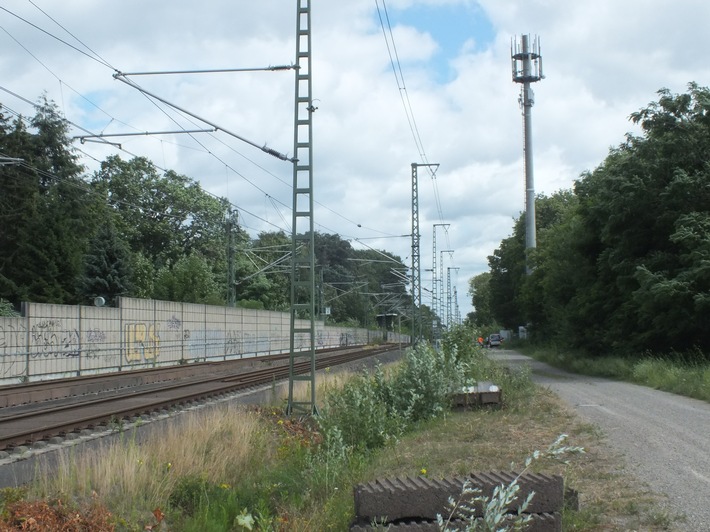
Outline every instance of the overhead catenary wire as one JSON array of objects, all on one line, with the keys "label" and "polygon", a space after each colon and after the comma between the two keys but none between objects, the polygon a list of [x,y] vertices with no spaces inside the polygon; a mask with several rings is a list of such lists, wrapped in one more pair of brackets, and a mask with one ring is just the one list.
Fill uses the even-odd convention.
[{"label": "overhead catenary wire", "polygon": [[[40,24],[29,20],[25,17],[17,15],[8,9],[3,7],[2,10],[10,14],[19,20],[62,44],[83,55],[102,66],[110,70],[115,74],[121,74],[120,70],[85,43],[77,36],[59,22],[48,13],[35,4],[30,1],[33,6],[63,31],[72,38],[70,39],[63,38],[54,34]],[[115,117],[110,114],[67,84],[46,65],[40,61],[39,57],[31,53],[28,47],[23,46],[23,49],[52,74],[62,85],[66,85],[76,94],[110,118],[112,122],[123,123],[129,127],[136,129]],[[365,227],[361,224],[342,215],[341,213],[318,201],[314,201],[315,204],[331,212],[335,215],[349,223],[368,230],[374,232],[382,234],[385,238],[397,238],[397,235],[393,235],[376,229]],[[278,180],[279,178],[268,170],[238,151],[232,146],[215,136],[212,137],[248,161]],[[267,221],[263,218],[252,213],[242,207],[236,206],[237,209],[264,222],[281,229]],[[87,133],[87,136],[93,134],[87,129],[73,122],[67,121],[74,127]],[[268,147],[253,143],[251,144],[268,154],[273,155]],[[241,173],[232,167],[228,167],[235,173],[246,180],[251,186],[255,186],[255,183],[251,182]],[[268,70],[278,70],[292,68],[294,65],[267,67]],[[138,155],[126,149],[125,146],[120,146],[121,151],[132,157],[138,157]],[[207,154],[222,162],[217,156],[203,145],[201,146]],[[96,158],[84,151],[77,149],[82,155],[99,162]],[[220,70],[252,70],[250,69],[215,69],[215,71]],[[34,105],[34,103],[24,98],[20,97],[30,105]],[[336,232],[318,223],[318,225],[334,233]],[[116,143],[109,143],[107,140],[104,144],[113,146]],[[272,194],[268,194],[274,201],[278,201]],[[292,208],[282,203],[285,208],[290,210]],[[19,39],[14,40],[20,45]],[[164,105],[172,106],[168,102]],[[288,187],[292,185],[284,182]],[[155,168],[161,168],[158,164]],[[182,111],[188,112],[184,108]]]},{"label": "overhead catenary wire", "polygon": [[[109,62],[103,59],[75,36],[55,20],[50,17],[46,12],[42,11],[45,16],[49,18],[68,33],[85,47],[90,50],[91,50],[94,55],[100,59],[96,60],[101,64],[108,67],[115,72],[118,72],[118,70],[112,66],[111,66]],[[50,68],[41,61],[35,55],[31,53],[29,49],[26,47],[5,30],[6,33],[34,59],[40,64],[62,84],[61,78],[54,73]],[[19,19],[33,27],[40,30],[44,33],[67,45],[74,50],[81,51],[74,46],[68,43],[62,39],[52,34],[49,31],[45,30],[21,17],[13,14],[15,17]],[[86,98],[77,91],[72,88],[75,93],[95,107],[103,112],[110,117],[112,122],[115,120],[131,127],[133,127],[129,125],[124,123],[107,113],[102,109]],[[103,139],[102,143],[116,147],[133,157],[138,157],[138,156],[123,148],[122,146],[115,143],[104,140]],[[8,89],[0,87],[8,93],[35,107],[35,104],[28,99],[23,97]],[[269,149],[271,148],[257,146],[268,154],[273,155],[279,158],[284,158],[274,150]],[[92,132],[68,120],[67,122],[90,135],[94,137],[99,137]],[[244,179],[253,186],[262,192],[266,194],[266,192],[262,190],[240,173],[230,167],[235,173]],[[222,162],[219,158],[202,144],[198,142],[205,152],[215,157]],[[267,221],[262,218],[252,213],[248,213],[262,221]],[[271,67],[272,70],[279,70],[287,67]],[[239,209],[248,212],[244,209],[240,207]],[[285,208],[290,208],[284,204],[283,204]],[[168,171],[162,168],[160,170]],[[157,164],[156,168],[160,168]],[[85,53],[83,54],[92,57]],[[240,153],[235,150],[232,150],[238,153]],[[175,120],[171,118],[176,124]],[[272,176],[275,174],[271,174]],[[193,136],[194,141],[195,140]]]},{"label": "overhead catenary wire", "polygon": [[[386,4],[386,0],[382,0],[382,10],[380,10],[379,0],[375,0],[377,10],[392,68],[412,136],[420,158],[424,164],[429,164],[428,158],[426,154],[414,113],[408,93],[398,53]],[[435,171],[428,167],[427,168],[431,176],[438,216],[441,222],[444,222],[444,217],[439,194]],[[382,11],[384,11],[384,20],[383,18]]]},{"label": "overhead catenary wire", "polygon": [[16,14],[1,5],[0,10],[1,10],[17,18],[23,22],[31,26],[50,37],[56,40],[78,52],[92,60],[114,70],[115,70],[111,65],[100,58],[86,52],[46,30],[22,17]]},{"label": "overhead catenary wire", "polygon": [[151,97],[177,110],[205,123],[266,153],[284,161],[289,161],[293,163],[297,162],[296,158],[290,157],[266,146],[261,146],[209,120],[187,110],[143,88],[128,78],[123,73],[119,72],[112,77]]}]

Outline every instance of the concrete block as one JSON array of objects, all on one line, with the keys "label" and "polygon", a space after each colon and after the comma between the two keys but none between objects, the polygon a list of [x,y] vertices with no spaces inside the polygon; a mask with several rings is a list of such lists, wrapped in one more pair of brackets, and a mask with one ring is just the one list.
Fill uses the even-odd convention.
[{"label": "concrete block", "polygon": [[[448,515],[448,498],[460,499],[465,477],[457,477],[439,480],[435,480],[422,477],[406,478],[380,479],[356,486],[354,490],[355,511],[358,523],[369,523],[385,519],[390,522],[403,519],[436,520],[437,514]],[[560,511],[563,506],[563,481],[561,477],[542,474],[526,473],[517,480],[521,490],[509,510],[516,511],[520,503],[525,500],[532,490],[535,494],[527,510],[530,513],[552,513]],[[513,472],[472,473],[468,478],[471,488],[478,488],[484,497],[491,497],[497,486],[510,484],[518,475]],[[478,503],[476,509],[476,516],[482,516],[482,504]]]},{"label": "concrete block", "polygon": [[[440,532],[437,521],[429,521],[404,520],[393,523],[377,524],[370,523],[366,524],[360,523],[354,523],[350,528],[350,532],[375,532],[385,530],[389,532]],[[531,514],[532,518],[524,528],[524,532],[562,532],[562,517],[560,512],[555,513]],[[462,520],[452,520],[445,526],[450,530],[464,530],[468,523]],[[483,521],[479,517],[476,521]]]},{"label": "concrete block", "polygon": [[481,406],[488,405],[502,405],[502,391],[498,386],[491,382],[483,381],[485,382],[478,382],[476,386],[476,391],[479,396],[479,403]]},{"label": "concrete block", "polygon": [[498,386],[491,382],[485,381],[480,381],[474,387],[465,388],[460,392],[452,395],[452,405],[454,409],[466,410],[486,406],[500,406],[502,403],[502,392]]},{"label": "concrete block", "polygon": [[465,479],[461,477],[450,479],[434,480],[423,477],[404,477],[406,478],[380,479],[364,484],[360,484],[354,488],[355,513],[358,521],[368,523],[385,520],[389,522],[404,519],[436,519],[436,514],[443,514],[447,506],[449,497],[460,494]]}]

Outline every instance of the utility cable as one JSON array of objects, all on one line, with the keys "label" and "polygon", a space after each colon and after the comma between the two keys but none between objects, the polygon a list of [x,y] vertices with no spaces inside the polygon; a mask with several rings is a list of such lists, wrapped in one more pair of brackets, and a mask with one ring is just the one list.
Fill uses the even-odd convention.
[{"label": "utility cable", "polygon": [[[393,71],[404,109],[416,148],[423,163],[429,164],[428,160],[419,131],[408,94],[401,65],[399,58],[388,12],[385,0],[382,0],[382,5],[387,25],[387,29],[380,8],[378,0],[375,0],[379,18]],[[434,190],[435,201],[440,221],[443,222],[444,218],[435,173],[431,168],[427,166],[429,172],[432,179],[432,183]],[[390,49],[390,40],[392,44]]]},{"label": "utility cable", "polygon": [[5,7],[0,6],[0,10],[4,11],[29,25],[52,38],[73,49],[83,55],[96,62],[114,70],[111,65],[100,59],[95,57],[53,34],[22,17],[5,8]]},{"label": "utility cable", "polygon": [[[63,39],[53,34],[49,31],[12,12],[5,8],[0,7],[4,11],[52,38],[98,63],[112,70],[116,79],[120,79],[121,75],[125,76],[107,60],[100,56],[100,55],[54,18],[30,0],[30,3],[44,15],[84,47],[89,53],[84,51]],[[294,160],[289,159],[268,147],[258,145],[215,125],[214,127],[223,131],[258,148],[266,153],[274,156],[283,160]],[[2,28],[8,35],[32,57],[49,72],[61,83],[65,83],[55,73],[26,47],[15,38],[4,28]],[[110,117],[112,122],[115,121],[122,123],[129,127],[137,131],[139,130],[117,119],[75,90],[71,86],[67,85],[70,89],[80,97]],[[287,186],[292,186],[280,179],[274,174],[270,172],[236,150],[216,137],[211,135],[214,138],[250,162],[277,179]],[[362,225],[344,216],[340,213],[317,201],[315,203],[348,222],[359,227],[363,227]],[[154,95],[153,96],[167,105],[187,114],[192,115],[189,111],[180,108]],[[231,170],[244,179],[252,186],[260,190],[261,189],[239,172],[230,167]],[[6,89],[2,89],[7,92],[34,106],[34,103]],[[365,229],[382,234],[388,237],[397,237],[393,235],[375,229],[366,227]],[[206,153],[214,157],[223,162],[203,144],[198,142]],[[67,122],[90,135],[94,133],[70,121]],[[292,66],[285,67],[278,66],[269,68],[269,70],[282,70],[294,68]],[[123,148],[123,146],[118,146],[120,150],[133,157],[138,157],[138,156]],[[144,90],[133,83],[128,83],[135,86],[139,91],[144,92]],[[83,154],[88,156],[94,160],[96,159],[90,156],[83,150],[78,150]],[[251,215],[263,221],[265,221],[259,216],[249,213]],[[206,122],[203,118],[193,115],[199,120]],[[116,145],[107,141],[104,144],[111,145]],[[282,203],[284,207],[290,210],[290,207]],[[206,123],[211,124],[208,120]]]},{"label": "utility cable", "polygon": [[97,53],[87,45],[83,42],[70,31],[37,5],[31,0],[28,0],[30,4],[31,4],[38,10],[58,26],[90,52],[91,52],[98,62],[114,70],[116,69],[112,66]]}]

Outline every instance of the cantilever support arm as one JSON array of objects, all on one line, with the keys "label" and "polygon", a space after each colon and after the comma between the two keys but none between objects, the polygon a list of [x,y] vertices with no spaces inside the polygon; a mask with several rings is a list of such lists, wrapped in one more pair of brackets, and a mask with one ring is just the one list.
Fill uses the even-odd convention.
[{"label": "cantilever support arm", "polygon": [[211,126],[217,130],[221,131],[266,153],[284,161],[288,161],[294,163],[298,162],[296,158],[290,158],[286,155],[266,146],[261,146],[214,123],[173,103],[172,103],[157,95],[146,90],[127,78],[124,73],[118,72],[112,76],[116,79],[126,84],[142,93],[163,103],[175,109],[207,124]]}]

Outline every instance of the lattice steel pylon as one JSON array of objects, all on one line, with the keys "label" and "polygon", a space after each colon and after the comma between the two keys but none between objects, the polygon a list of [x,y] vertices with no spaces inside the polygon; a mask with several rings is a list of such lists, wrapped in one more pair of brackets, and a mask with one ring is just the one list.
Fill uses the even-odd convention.
[{"label": "lattice steel pylon", "polygon": [[460,269],[457,267],[447,267],[447,312],[446,310],[447,318],[447,326],[451,329],[454,324],[452,306],[452,298],[451,275],[451,270],[457,271]]},{"label": "lattice steel pylon", "polygon": [[447,304],[445,294],[444,281],[445,277],[444,272],[444,259],[443,257],[444,253],[449,253],[449,258],[451,258],[451,254],[454,253],[454,250],[441,250],[440,253],[440,271],[439,280],[440,288],[441,308],[442,326],[448,328],[448,318],[446,314],[447,308]]},{"label": "lattice steel pylon", "polygon": [[412,261],[411,281],[412,285],[412,338],[414,344],[418,343],[422,338],[421,301],[421,279],[420,256],[419,204],[418,181],[418,167],[434,167],[435,169],[439,167],[439,163],[428,163],[424,164],[416,163],[411,163],[412,189],[412,251],[411,255]]},{"label": "lattice steel pylon", "polygon": [[439,283],[438,279],[438,275],[443,275],[443,272],[437,273],[437,254],[436,231],[437,227],[444,227],[446,231],[451,224],[438,223],[433,225],[433,237],[432,235],[433,247],[432,276],[432,310],[436,323],[433,336],[435,341],[441,337],[441,324],[443,323],[443,319],[440,315],[443,305],[439,301],[438,287]]},{"label": "lattice steel pylon", "polygon": [[[314,245],[312,139],[312,115],[315,110],[312,100],[311,63],[311,0],[297,0],[297,16],[295,86],[293,189],[291,301],[290,325],[289,388],[287,413],[317,414],[316,396],[315,333],[315,266]],[[307,400],[295,400],[294,385],[297,381],[308,382]],[[307,372],[296,373],[297,360],[309,361]]]},{"label": "lattice steel pylon", "polygon": [[421,306],[421,282],[420,259],[420,242],[419,219],[418,185],[417,164],[412,162],[411,166],[412,184],[412,230],[411,234],[412,242],[412,254],[411,252],[412,266],[411,276],[412,282],[412,338],[414,345],[420,341],[422,332],[420,308]]}]

